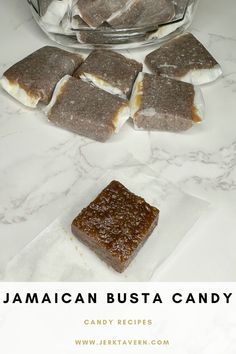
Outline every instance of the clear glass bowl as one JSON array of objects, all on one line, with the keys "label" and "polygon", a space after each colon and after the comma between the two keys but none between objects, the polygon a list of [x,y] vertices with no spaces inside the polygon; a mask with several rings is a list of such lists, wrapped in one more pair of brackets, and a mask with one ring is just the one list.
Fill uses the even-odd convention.
[{"label": "clear glass bowl", "polygon": [[45,33],[53,40],[61,45],[73,48],[79,48],[90,49],[96,47],[115,48],[119,49],[132,48],[149,45],[157,43],[162,43],[185,31],[191,24],[198,1],[199,0],[27,0],[32,10],[35,19]]}]

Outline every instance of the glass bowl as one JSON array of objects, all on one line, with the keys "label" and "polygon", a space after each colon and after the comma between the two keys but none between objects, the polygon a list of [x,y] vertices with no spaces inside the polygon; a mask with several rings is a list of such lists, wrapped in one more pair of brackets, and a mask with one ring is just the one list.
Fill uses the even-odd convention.
[{"label": "glass bowl", "polygon": [[90,49],[96,47],[100,47],[118,49],[124,49],[150,45],[155,44],[160,44],[182,33],[190,26],[197,6],[198,0],[27,0],[29,4],[35,19],[42,29],[50,38],[59,44],[67,47],[74,48]]}]

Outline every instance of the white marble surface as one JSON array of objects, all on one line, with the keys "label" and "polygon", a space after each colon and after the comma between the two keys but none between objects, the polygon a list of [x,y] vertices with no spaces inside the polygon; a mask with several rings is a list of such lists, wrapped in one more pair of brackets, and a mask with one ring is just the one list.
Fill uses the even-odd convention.
[{"label": "white marble surface", "polygon": [[[194,227],[189,234],[188,241],[178,247],[172,256],[160,267],[155,278],[161,281],[236,281],[236,223],[235,219],[236,207],[236,36],[235,12],[236,4],[234,0],[223,2],[219,0],[201,0],[191,30],[210,50],[223,67],[224,77],[212,84],[202,88],[206,104],[206,120],[202,125],[183,134],[135,132],[129,123],[124,128],[121,133],[106,144],[97,143],[51,126],[40,113],[26,109],[18,104],[1,91],[0,96],[0,268],[3,272],[3,265],[16,254],[63,211],[77,197],[71,193],[74,184],[80,182],[82,189],[88,180],[93,181],[107,169],[125,163],[128,153],[153,168],[156,174],[168,179],[184,191],[209,201],[212,207]],[[9,66],[34,50],[50,42],[35,24],[25,1],[22,0],[20,7],[17,0],[0,0],[1,5],[0,20],[0,41],[1,45],[0,74]],[[132,57],[143,58],[148,50],[136,51],[127,53]]]}]

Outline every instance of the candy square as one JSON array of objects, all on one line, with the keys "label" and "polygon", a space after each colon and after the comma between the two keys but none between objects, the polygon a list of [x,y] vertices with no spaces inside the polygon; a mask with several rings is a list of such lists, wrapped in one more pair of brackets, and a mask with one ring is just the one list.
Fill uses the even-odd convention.
[{"label": "candy square", "polygon": [[55,87],[58,81],[67,74],[72,75],[74,72],[83,61],[82,57],[80,55],[65,51],[55,47],[47,46],[38,50],[14,65],[6,71],[0,81],[3,88],[6,91],[17,100],[28,107],[35,108],[39,102],[48,104],[52,96]]},{"label": "candy square", "polygon": [[203,118],[204,104],[200,89],[195,87],[191,84],[155,75],[140,73],[135,83],[131,98],[131,116],[133,120],[135,128],[141,130],[151,130],[170,131],[174,132],[183,131],[191,128],[194,123],[201,122]]},{"label": "candy square", "polygon": [[118,95],[123,98],[129,98],[131,93],[134,82],[139,72],[142,71],[142,64],[134,60],[127,58],[119,53],[108,50],[95,50],[91,52],[91,53],[78,70],[74,73],[74,77],[81,77],[83,80],[90,81],[95,85],[100,88],[108,92],[113,94]]},{"label": "candy square", "polygon": [[174,17],[175,13],[175,9],[174,5],[171,0],[130,0],[123,8],[112,15],[107,21],[112,27],[117,28],[124,28],[143,26],[157,25],[165,23],[169,21]]},{"label": "candy square", "polygon": [[74,7],[72,14],[73,16],[78,15],[91,27],[96,28],[100,26],[104,22],[114,13],[122,9],[129,0],[118,0],[120,1],[114,0],[78,0]]},{"label": "candy square", "polygon": [[103,142],[110,138],[113,134],[118,132],[123,124],[128,120],[130,115],[129,102],[119,97],[110,94],[88,83],[70,76],[65,76],[57,85],[50,103],[47,107],[46,110],[49,120],[56,125],[89,138]]},{"label": "candy square", "polygon": [[207,50],[191,33],[186,33],[169,41],[158,49],[147,55],[145,62],[152,71],[153,73],[191,83],[195,85],[205,84],[215,80],[223,74],[220,66],[210,53]]},{"label": "candy square", "polygon": [[159,211],[158,209],[150,205],[142,198],[132,193],[118,181],[112,181],[87,207],[82,210],[72,223],[72,231],[75,236],[92,250],[104,261],[118,272],[123,272],[134,258],[145,242],[151,234],[158,223]]}]

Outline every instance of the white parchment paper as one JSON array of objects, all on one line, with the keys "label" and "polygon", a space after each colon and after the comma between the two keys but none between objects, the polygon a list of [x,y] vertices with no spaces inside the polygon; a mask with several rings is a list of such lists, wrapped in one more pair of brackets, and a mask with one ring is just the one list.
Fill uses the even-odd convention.
[{"label": "white parchment paper", "polygon": [[[150,281],[161,263],[169,257],[201,215],[209,207],[207,202],[184,193],[168,181],[155,174],[148,166],[133,162],[132,166],[112,168],[92,185],[89,181],[87,187],[82,190],[78,184],[73,187],[76,198],[76,202],[43,231],[12,260],[8,264],[1,280],[8,281]],[[70,227],[72,221],[82,208],[87,206],[108,183],[114,179],[119,181],[131,191],[145,198],[146,201],[160,209],[159,224],[139,253],[124,273],[120,275],[102,261],[90,250],[72,235]]]}]

